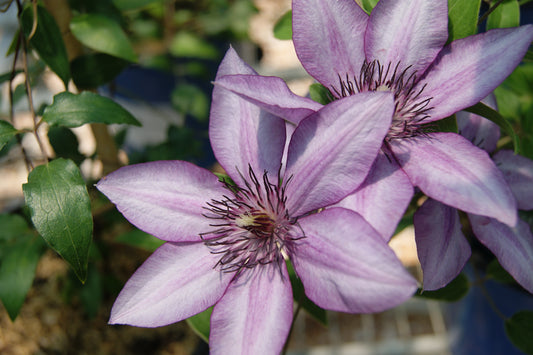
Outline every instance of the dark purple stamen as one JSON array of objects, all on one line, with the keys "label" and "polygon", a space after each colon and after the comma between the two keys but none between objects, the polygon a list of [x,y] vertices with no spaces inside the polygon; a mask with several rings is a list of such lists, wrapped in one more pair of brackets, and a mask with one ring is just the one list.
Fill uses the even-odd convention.
[{"label": "dark purple stamen", "polygon": [[247,179],[241,175],[245,184],[243,188],[223,182],[226,188],[232,192],[230,196],[224,195],[222,200],[212,200],[207,203],[205,217],[215,221],[209,225],[216,228],[200,235],[206,246],[210,248],[211,253],[222,255],[215,267],[220,267],[223,272],[235,272],[239,274],[245,269],[251,269],[258,265],[274,263],[280,264],[291,252],[294,246],[294,242],[305,237],[303,231],[298,227],[297,220],[290,217],[286,206],[286,186],[290,179],[282,183],[272,184],[269,179],[267,172],[264,172],[262,180],[258,179],[250,166]]},{"label": "dark purple stamen", "polygon": [[433,107],[429,106],[432,98],[421,99],[421,95],[426,85],[417,90],[418,80],[415,71],[411,71],[411,65],[400,71],[398,62],[392,71],[392,63],[388,63],[386,67],[382,65],[376,60],[369,62],[365,61],[362,66],[359,75],[355,76],[351,79],[347,74],[344,79],[339,73],[339,87],[332,86],[332,93],[338,99],[352,95],[359,92],[387,90],[393,92],[395,101],[395,112],[390,129],[385,139],[387,141],[400,138],[407,138],[421,135],[425,135],[422,127],[425,121],[430,117],[429,112]]}]

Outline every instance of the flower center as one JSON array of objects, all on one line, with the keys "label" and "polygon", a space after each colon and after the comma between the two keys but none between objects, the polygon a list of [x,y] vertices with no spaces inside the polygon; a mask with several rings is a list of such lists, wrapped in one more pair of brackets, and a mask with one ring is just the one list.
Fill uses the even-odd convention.
[{"label": "flower center", "polygon": [[285,187],[288,182],[275,184],[271,183],[266,171],[260,181],[250,167],[248,179],[243,177],[245,184],[244,188],[229,184],[224,182],[225,187],[232,193],[220,200],[212,200],[204,207],[207,211],[204,216],[215,221],[209,225],[215,229],[200,235],[203,241],[213,254],[220,254],[221,258],[215,266],[226,272],[235,272],[239,274],[246,268],[250,268],[271,263],[280,263],[289,256],[295,242],[304,237],[303,232],[298,228],[296,219],[291,219],[285,205],[286,200]]},{"label": "flower center", "polygon": [[359,75],[351,79],[347,74],[344,79],[339,74],[339,87],[332,86],[332,94],[338,99],[360,92],[369,91],[390,91],[394,94],[395,106],[395,111],[391,126],[385,138],[386,142],[394,139],[411,137],[424,134],[421,128],[424,122],[429,116],[431,98],[424,99],[420,98],[426,84],[419,89],[417,87],[418,83],[416,72],[412,71],[410,66],[401,71],[399,69],[399,61],[392,70],[392,63],[389,63],[386,67],[376,60],[369,63],[365,61],[362,66]]}]

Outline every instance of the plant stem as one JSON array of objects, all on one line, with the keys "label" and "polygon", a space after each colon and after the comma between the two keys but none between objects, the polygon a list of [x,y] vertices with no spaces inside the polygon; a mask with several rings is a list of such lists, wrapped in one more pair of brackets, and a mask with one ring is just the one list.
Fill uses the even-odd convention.
[{"label": "plant stem", "polygon": [[497,0],[483,15],[478,21],[477,25],[479,26],[483,21],[487,19],[490,14],[502,3],[506,0]]},{"label": "plant stem", "polygon": [[48,163],[48,157],[45,149],[40,137],[38,133],[38,119],[36,115],[33,103],[32,94],[32,90],[30,81],[30,77],[28,68],[27,53],[27,46],[25,38],[22,38],[22,52],[23,68],[25,76],[25,84],[27,97],[34,128],[33,131],[40,149],[44,158]]},{"label": "plant stem", "polygon": [[[72,15],[68,0],[44,0],[44,5],[54,18],[60,29],[67,52],[69,61],[83,54],[83,47],[79,41],[72,34],[69,27]],[[93,134],[96,142],[96,151],[98,158],[102,161],[104,175],[115,170],[121,166],[118,156],[118,149],[113,138],[106,125],[94,123],[90,125]]]},{"label": "plant stem", "polygon": [[[9,114],[11,123],[15,126],[15,122],[13,90],[13,82],[16,75],[16,64],[18,59],[18,55],[20,48],[21,41],[23,41],[22,34],[19,34],[15,50],[12,68],[10,77],[9,82],[9,88],[8,92],[9,96]],[[21,136],[18,133],[16,136],[17,142],[21,150],[25,163],[27,169],[29,173],[34,167],[23,145]]]}]

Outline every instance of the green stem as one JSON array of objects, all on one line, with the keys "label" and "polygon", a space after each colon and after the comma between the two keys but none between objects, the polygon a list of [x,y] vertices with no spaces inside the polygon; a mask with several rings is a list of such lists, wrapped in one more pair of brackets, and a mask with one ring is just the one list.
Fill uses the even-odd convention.
[{"label": "green stem", "polygon": [[[39,126],[37,124],[38,120],[35,111],[33,103],[32,94],[32,90],[28,66],[27,53],[28,49],[27,45],[26,40],[23,35],[22,26],[21,27],[20,35],[22,46],[22,53],[23,69],[25,77],[25,83],[26,93],[30,110],[32,117],[34,127],[33,132],[36,138],[36,140],[42,153],[44,158],[48,163],[48,157],[46,151],[39,135],[37,131]],[[22,9],[22,7],[19,0],[17,0],[17,4],[20,16]],[[34,17],[38,16],[35,12]]]},{"label": "green stem", "polygon": [[478,21],[478,26],[485,20],[486,20],[491,13],[502,3],[506,0],[497,0],[483,15]]},{"label": "green stem", "polygon": [[[16,75],[16,64],[18,59],[18,55],[20,50],[21,42],[24,41],[21,32],[19,34],[16,45],[11,73],[9,81],[9,91],[8,89],[9,97],[9,104],[10,120],[14,127],[15,125],[15,120],[13,90],[13,82]],[[28,173],[33,169],[33,165],[23,145],[21,136],[18,134],[16,135],[17,143],[21,150],[23,156]]]}]

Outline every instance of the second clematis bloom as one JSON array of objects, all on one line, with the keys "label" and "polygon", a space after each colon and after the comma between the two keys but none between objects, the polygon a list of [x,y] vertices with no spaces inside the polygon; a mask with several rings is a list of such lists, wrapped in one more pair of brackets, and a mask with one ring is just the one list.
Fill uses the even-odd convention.
[{"label": "second clematis bloom", "polygon": [[[301,121],[291,137],[286,156],[286,164],[282,164],[286,142],[285,121],[217,85],[214,89],[210,120],[210,139],[216,157],[234,183],[222,182],[213,173],[183,161],[160,161],[124,167],[102,179],[97,186],[135,226],[166,241],[135,273],[126,284],[113,306],[109,323],[151,327],[160,326],[180,321],[214,306],[211,318],[210,344],[211,354],[268,354],[281,352],[291,325],[293,300],[286,261],[290,260],[310,299],[323,308],[345,312],[377,312],[394,306],[408,299],[416,289],[416,282],[406,271],[382,238],[358,213],[342,208],[323,209],[340,200],[361,184],[378,152],[394,110],[393,97],[391,93],[365,93],[327,106]],[[229,74],[256,75],[230,48],[221,65],[217,77]],[[371,111],[375,120],[365,119]]]},{"label": "second clematis bloom", "polygon": [[[458,134],[452,133],[432,132],[426,125],[449,116],[480,101],[499,85],[520,62],[533,39],[533,26],[494,30],[446,43],[448,36],[448,0],[380,0],[368,16],[353,0],[293,0],[293,39],[298,56],[306,70],[339,99],[361,92],[376,91],[391,91],[396,99],[394,117],[384,140],[383,151],[390,158],[377,160],[372,173],[377,183],[364,190],[366,202],[345,201],[346,208],[353,205],[365,216],[374,213],[374,205],[384,190],[396,198],[395,203],[382,203],[384,212],[397,208],[396,221],[400,218],[410,198],[410,185],[416,186],[431,198],[464,211],[493,218],[511,226],[517,222],[516,203],[502,175],[486,153]],[[389,173],[390,165],[397,165],[401,173],[395,176]]]},{"label": "second clematis bloom", "polygon": [[[387,91],[393,93],[395,102],[394,115],[383,141],[382,151],[377,158],[367,180],[356,193],[339,204],[344,207],[352,209],[362,214],[388,240],[413,196],[413,186],[418,188],[431,198],[464,211],[493,218],[513,227],[517,222],[516,203],[501,173],[486,153],[458,134],[449,132],[435,132],[431,124],[477,103],[495,89],[520,62],[533,38],[533,26],[529,25],[516,28],[498,29],[446,43],[448,38],[448,0],[380,0],[369,16],[352,0],[293,0],[293,40],[298,57],[307,72],[330,91],[336,102],[364,92]],[[277,79],[239,76],[222,78],[219,83],[270,111],[280,113],[294,107],[310,110],[314,109],[311,105],[295,97]],[[286,113],[284,118],[296,124],[298,119]],[[375,119],[371,113],[366,119]]]}]

